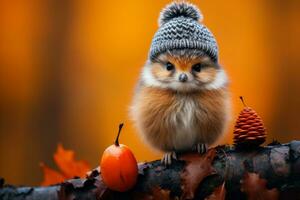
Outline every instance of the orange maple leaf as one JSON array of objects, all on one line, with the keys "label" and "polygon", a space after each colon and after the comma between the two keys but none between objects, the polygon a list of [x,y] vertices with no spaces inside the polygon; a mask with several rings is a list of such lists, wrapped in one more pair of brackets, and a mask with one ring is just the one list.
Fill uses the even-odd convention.
[{"label": "orange maple leaf", "polygon": [[41,185],[45,186],[54,184],[62,182],[67,179],[69,179],[75,177],[85,177],[86,173],[86,172],[90,170],[90,166],[86,161],[80,160],[75,160],[75,155],[74,151],[64,149],[62,145],[58,144],[57,150],[55,154],[53,156],[54,160],[60,171],[55,171],[57,170],[52,169],[43,163],[40,164],[41,169],[42,168],[44,176],[44,179]]},{"label": "orange maple leaf", "polygon": [[42,168],[44,176],[44,179],[42,183],[41,184],[42,186],[46,186],[51,185],[57,183],[63,182],[66,178],[66,177],[59,172],[50,168],[46,165],[44,163],[40,163],[40,167]]}]

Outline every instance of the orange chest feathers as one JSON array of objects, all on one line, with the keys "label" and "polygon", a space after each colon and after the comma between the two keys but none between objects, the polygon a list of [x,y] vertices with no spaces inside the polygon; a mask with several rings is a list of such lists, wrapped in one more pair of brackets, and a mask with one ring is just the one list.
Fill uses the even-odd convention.
[{"label": "orange chest feathers", "polygon": [[218,136],[222,134],[225,122],[227,118],[227,90],[225,89],[201,91],[202,92],[184,93],[178,93],[171,90],[149,87],[141,87],[136,95],[134,104],[132,108],[133,117],[136,122],[140,133],[146,141],[161,150],[166,151],[177,149],[178,150],[186,150],[196,143],[201,142],[211,144],[215,141]]}]

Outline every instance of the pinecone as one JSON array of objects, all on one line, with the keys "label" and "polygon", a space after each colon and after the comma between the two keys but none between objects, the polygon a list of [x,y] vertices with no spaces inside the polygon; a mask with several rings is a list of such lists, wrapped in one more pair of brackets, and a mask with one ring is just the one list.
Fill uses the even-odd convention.
[{"label": "pinecone", "polygon": [[242,101],[245,106],[243,110],[241,111],[237,120],[236,123],[234,130],[234,144],[237,146],[242,147],[240,146],[247,147],[255,147],[265,142],[266,136],[266,131],[264,127],[263,122],[262,120],[252,108],[246,106],[244,102],[242,96],[241,98]]}]

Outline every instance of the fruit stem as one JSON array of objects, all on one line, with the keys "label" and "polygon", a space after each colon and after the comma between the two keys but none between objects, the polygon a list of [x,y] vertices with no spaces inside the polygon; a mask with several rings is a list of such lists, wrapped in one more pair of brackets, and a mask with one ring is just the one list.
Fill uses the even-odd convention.
[{"label": "fruit stem", "polygon": [[115,141],[115,145],[118,146],[119,146],[119,139],[120,133],[124,124],[122,122],[119,126],[119,129],[117,137]]},{"label": "fruit stem", "polygon": [[244,106],[247,107],[247,106],[244,101],[243,96],[240,96],[240,98]]}]

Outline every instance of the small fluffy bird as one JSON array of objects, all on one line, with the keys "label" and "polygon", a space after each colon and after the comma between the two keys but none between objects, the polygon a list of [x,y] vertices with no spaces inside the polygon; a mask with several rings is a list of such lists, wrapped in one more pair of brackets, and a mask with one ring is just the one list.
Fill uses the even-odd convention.
[{"label": "small fluffy bird", "polygon": [[229,102],[228,81],[227,76],[223,68],[218,64],[218,49],[216,41],[213,35],[206,26],[201,23],[202,16],[198,8],[191,4],[186,2],[176,2],[170,4],[163,9],[160,15],[159,22],[159,28],[152,41],[148,59],[142,70],[141,76],[136,89],[131,109],[131,115],[142,138],[153,147],[165,153],[161,161],[167,165],[171,164],[172,159],[176,159],[176,153],[196,150],[200,153],[204,153],[210,144],[215,143],[220,136],[224,133],[230,115]]}]

